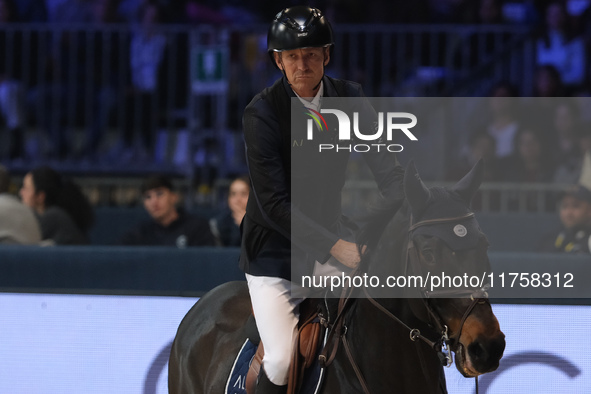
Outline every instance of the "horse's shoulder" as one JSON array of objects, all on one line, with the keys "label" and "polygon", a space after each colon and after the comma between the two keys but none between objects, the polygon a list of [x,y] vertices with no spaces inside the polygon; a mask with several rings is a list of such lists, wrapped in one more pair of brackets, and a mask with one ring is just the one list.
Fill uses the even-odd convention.
[{"label": "horse's shoulder", "polygon": [[248,317],[251,313],[251,305],[247,286],[245,282],[229,282],[218,286],[201,297],[185,316],[179,327],[179,331],[186,330],[192,331],[207,332],[215,329],[232,330],[237,329]]},{"label": "horse's shoulder", "polygon": [[227,300],[231,300],[240,299],[245,297],[248,298],[248,289],[247,285],[245,281],[233,281],[224,283],[216,287],[208,292],[202,297],[200,301],[210,302],[210,300],[220,302],[226,302]]}]

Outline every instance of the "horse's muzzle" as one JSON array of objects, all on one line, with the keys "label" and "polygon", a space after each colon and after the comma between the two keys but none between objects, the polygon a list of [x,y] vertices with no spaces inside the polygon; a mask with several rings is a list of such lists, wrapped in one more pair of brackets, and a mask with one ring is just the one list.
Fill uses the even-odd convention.
[{"label": "horse's muzzle", "polygon": [[505,347],[505,335],[499,331],[497,335],[491,338],[489,337],[479,336],[466,347],[460,343],[456,352],[456,365],[459,371],[466,377],[473,377],[496,370],[499,366],[499,362],[502,357]]}]

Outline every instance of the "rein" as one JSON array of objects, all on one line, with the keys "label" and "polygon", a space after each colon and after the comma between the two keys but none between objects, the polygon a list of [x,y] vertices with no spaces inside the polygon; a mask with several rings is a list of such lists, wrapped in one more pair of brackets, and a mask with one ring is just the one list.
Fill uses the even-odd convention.
[{"label": "rein", "polygon": [[[364,294],[368,301],[389,318],[408,330],[410,340],[418,344],[417,340],[421,340],[436,352],[443,365],[449,367],[453,363],[451,352],[447,344],[451,339],[459,343],[464,324],[476,305],[488,302],[487,288],[479,289],[475,291],[469,289],[443,290],[430,292],[426,291],[422,292],[426,298],[434,294],[451,296],[470,295],[472,301],[463,314],[457,334],[449,338],[447,325],[441,323],[441,319],[432,309],[424,297],[422,300],[427,310],[440,330],[441,336],[439,340],[433,341],[421,334],[420,329],[412,328],[370,296],[367,288],[363,287]],[[326,367],[330,365],[336,356],[339,343],[342,342],[347,357],[365,394],[370,394],[369,388],[354,358],[346,336],[347,328],[344,317],[351,304],[350,299],[355,288],[343,288],[339,302],[336,318],[332,324],[321,317],[322,324],[329,329],[326,345],[319,356],[319,362],[322,367]],[[410,235],[416,228],[427,225],[446,223],[474,217],[474,213],[470,212],[464,215],[456,217],[424,220],[410,226],[408,231]],[[409,264],[409,250],[412,244],[412,240],[410,236],[406,253],[405,272]],[[419,352],[423,373],[427,375],[422,354]],[[358,268],[350,275],[354,277],[361,275],[362,271]],[[475,376],[476,394],[478,394],[478,377]],[[328,355],[329,348],[332,349]]]}]

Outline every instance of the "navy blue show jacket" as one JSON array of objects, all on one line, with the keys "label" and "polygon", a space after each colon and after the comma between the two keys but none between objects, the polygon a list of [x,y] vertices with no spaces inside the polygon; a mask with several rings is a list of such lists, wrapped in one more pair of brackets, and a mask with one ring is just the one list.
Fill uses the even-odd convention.
[{"label": "navy blue show jacket", "polygon": [[[354,241],[355,224],[343,215],[341,209],[341,192],[345,182],[346,169],[350,153],[347,149],[318,152],[318,143],[341,143],[338,139],[336,117],[332,115],[325,116],[328,126],[328,131],[315,134],[313,142],[306,139],[306,110],[299,101],[291,102],[296,96],[285,78],[281,78],[253,98],[245,110],[243,120],[246,155],[252,186],[242,227],[240,266],[245,272],[255,276],[268,276],[297,280],[291,275],[311,275],[314,261],[325,263],[330,256],[330,249],[340,239]],[[379,152],[361,153],[371,171],[384,198],[403,199],[402,183],[404,172],[394,154],[383,149]],[[364,97],[361,86],[353,82],[338,80],[325,76],[323,97]],[[368,100],[353,100],[351,110],[375,113]],[[291,106],[301,105],[301,110],[293,112],[296,119],[292,118]],[[366,142],[353,140],[346,143]],[[363,127],[375,127],[373,123]]]}]

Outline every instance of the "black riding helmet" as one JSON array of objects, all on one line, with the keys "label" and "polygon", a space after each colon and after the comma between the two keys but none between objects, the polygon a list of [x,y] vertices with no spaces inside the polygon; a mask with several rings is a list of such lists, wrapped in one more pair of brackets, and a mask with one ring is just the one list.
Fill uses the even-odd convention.
[{"label": "black riding helmet", "polygon": [[275,61],[272,53],[301,48],[331,46],[331,51],[334,44],[332,28],[329,23],[320,10],[306,6],[294,6],[283,10],[276,15],[268,32],[267,40],[268,48],[267,50],[274,65],[276,66]]}]

